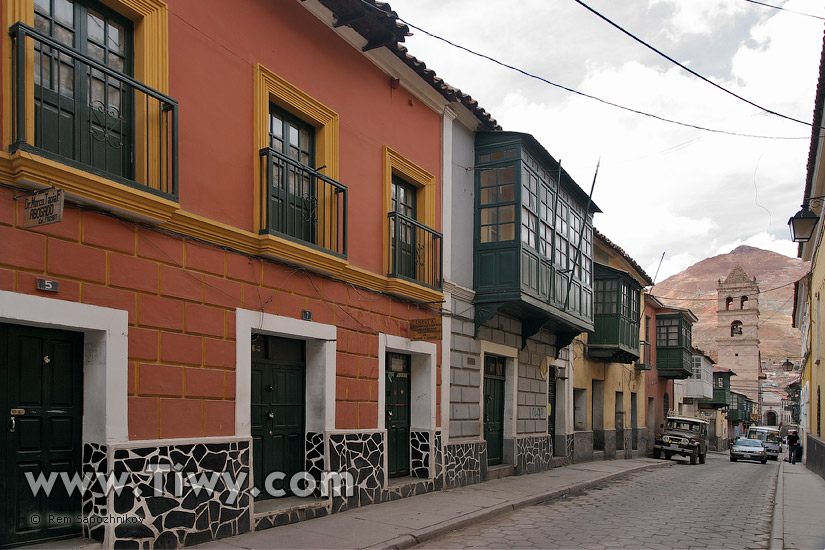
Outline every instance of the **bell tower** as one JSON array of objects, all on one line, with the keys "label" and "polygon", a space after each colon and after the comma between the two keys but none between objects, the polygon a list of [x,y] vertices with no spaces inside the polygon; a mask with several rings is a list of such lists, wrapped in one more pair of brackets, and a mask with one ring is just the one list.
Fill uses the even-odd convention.
[{"label": "bell tower", "polygon": [[760,342],[758,333],[759,311],[759,286],[755,277],[750,278],[741,266],[736,266],[724,281],[719,280],[717,290],[717,335],[715,340],[718,353],[717,365],[731,370],[737,375],[731,378],[731,390],[744,394],[755,403],[759,403],[759,374],[761,370]]}]

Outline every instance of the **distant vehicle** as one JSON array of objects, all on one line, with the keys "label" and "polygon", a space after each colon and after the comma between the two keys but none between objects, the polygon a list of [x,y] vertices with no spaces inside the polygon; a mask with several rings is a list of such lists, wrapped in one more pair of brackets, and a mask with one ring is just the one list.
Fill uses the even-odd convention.
[{"label": "distant vehicle", "polygon": [[670,459],[674,454],[690,458],[690,464],[694,465],[698,462],[703,465],[706,460],[708,431],[708,423],[705,419],[677,416],[669,416],[666,420],[663,432],[656,435],[653,453],[654,458],[659,459],[663,454],[665,459]]},{"label": "distant vehicle", "polygon": [[747,439],[757,439],[763,442],[766,449],[768,458],[776,461],[783,451],[782,444],[782,438],[778,428],[767,426],[755,426],[749,428],[747,435]]},{"label": "distant vehicle", "polygon": [[739,460],[752,460],[761,462],[763,464],[767,463],[768,457],[765,446],[759,439],[738,438],[730,449],[730,461],[735,462]]}]

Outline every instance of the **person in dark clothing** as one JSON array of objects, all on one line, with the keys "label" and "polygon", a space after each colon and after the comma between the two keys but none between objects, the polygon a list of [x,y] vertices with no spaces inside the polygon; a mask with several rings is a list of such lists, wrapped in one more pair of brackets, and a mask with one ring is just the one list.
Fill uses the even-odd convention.
[{"label": "person in dark clothing", "polygon": [[796,431],[792,431],[788,434],[787,439],[789,450],[789,460],[791,464],[795,464],[796,460],[797,447],[799,443],[799,437]]}]

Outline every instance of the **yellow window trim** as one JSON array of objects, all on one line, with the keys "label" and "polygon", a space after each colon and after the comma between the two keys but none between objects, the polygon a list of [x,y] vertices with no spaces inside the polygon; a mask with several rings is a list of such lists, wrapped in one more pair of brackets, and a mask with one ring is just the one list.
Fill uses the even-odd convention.
[{"label": "yellow window trim", "polygon": [[180,209],[175,202],[68,167],[57,162],[20,151],[11,154],[0,151],[0,180],[16,183],[23,187],[55,185],[66,190],[68,198],[78,202],[95,204],[122,215],[162,225],[166,229],[250,254],[261,255],[303,266],[313,271],[330,275],[374,291],[388,293],[425,302],[435,302],[444,298],[442,292],[407,281],[393,279],[351,265],[345,260],[289,240],[270,235],[261,235],[247,231]]},{"label": "yellow window trim", "polygon": [[92,204],[125,216],[153,223],[161,224],[170,220],[179,207],[175,201],[66,165],[58,161],[46,158],[24,151],[19,150],[11,154],[0,151],[0,174],[5,180],[14,182],[26,187],[43,187],[54,186],[65,190],[68,199],[85,204]]},{"label": "yellow window trim", "polygon": [[[384,216],[392,210],[392,179],[393,175],[399,176],[406,182],[416,187],[417,221],[432,229],[435,229],[436,192],[435,185],[435,176],[423,168],[404,157],[388,146],[383,146],[384,183],[383,188]],[[391,261],[389,250],[390,237],[388,223],[383,221],[383,243],[385,272],[389,272]],[[423,266],[422,271],[426,270],[427,266]]]},{"label": "yellow window trim", "polygon": [[271,102],[315,127],[315,162],[317,166],[325,166],[323,173],[333,179],[338,180],[339,118],[337,113],[259,63],[254,66],[254,104],[253,141],[255,145],[254,156],[254,196],[256,229],[260,229],[261,195],[260,150],[269,146],[269,107]]},{"label": "yellow window trim", "polygon": [[[134,73],[137,80],[158,91],[168,95],[169,84],[168,67],[169,48],[168,35],[168,6],[160,0],[103,0],[104,4],[132,20],[134,24]],[[7,32],[11,25],[19,21],[30,26],[34,26],[34,0],[3,0],[0,27],[3,37],[2,82],[7,84],[13,82],[11,52],[11,38]],[[11,142],[13,132],[12,125],[13,115],[10,88],[4,93],[2,149],[7,149]],[[34,136],[34,100],[33,96],[28,99],[26,108],[27,128],[27,136]],[[27,89],[33,89],[33,73],[27,76]],[[33,50],[27,55],[27,64],[34,64]]]},{"label": "yellow window trim", "polygon": [[392,176],[397,175],[417,188],[416,199],[418,206],[418,221],[430,228],[435,229],[435,207],[436,203],[435,188],[435,176],[416,164],[401,155],[386,145],[383,149],[384,164],[384,211],[388,213],[392,207]]}]

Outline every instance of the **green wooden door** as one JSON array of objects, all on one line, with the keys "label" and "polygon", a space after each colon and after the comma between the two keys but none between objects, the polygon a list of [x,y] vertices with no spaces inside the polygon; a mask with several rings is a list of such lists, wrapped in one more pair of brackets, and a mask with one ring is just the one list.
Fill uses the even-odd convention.
[{"label": "green wooden door", "polygon": [[484,397],[484,435],[487,445],[488,465],[494,465],[502,463],[503,458],[504,406],[505,372],[506,358],[487,354],[485,358]]},{"label": "green wooden door", "polygon": [[411,404],[410,395],[410,356],[401,354],[387,353],[387,367],[386,397],[385,395],[388,460],[388,477],[399,477],[409,475],[410,471],[410,431],[411,421],[410,408]]},{"label": "green wooden door", "polygon": [[416,227],[412,222],[417,218],[416,193],[415,188],[398,177],[392,177],[392,210],[398,214],[391,229],[392,247],[392,256],[394,264],[394,274],[416,279],[418,268],[420,264],[417,248],[417,232]]},{"label": "green wooden door", "polygon": [[305,408],[305,350],[304,341],[258,335],[253,340],[253,356],[251,386],[251,433],[253,441],[253,473],[255,486],[260,492],[256,500],[273,498],[265,489],[265,480],[271,473],[280,472],[285,476],[272,484],[275,490],[283,489],[287,494],[291,493],[289,483],[293,475],[304,470],[304,458],[305,434],[304,430]]},{"label": "green wooden door", "polygon": [[47,496],[42,490],[35,496],[31,490],[25,476],[29,472],[36,480],[41,474],[47,478],[52,473],[80,474],[82,462],[82,375],[83,337],[81,333],[0,324],[0,407],[6,421],[0,439],[0,456],[2,471],[0,488],[0,546],[76,536],[81,532],[80,524],[49,521],[46,514],[74,518],[81,513],[81,493],[77,491],[70,495],[59,481]]},{"label": "green wooden door", "polygon": [[[35,46],[34,82],[35,86],[35,145],[46,150],[121,177],[133,179],[133,143],[134,95],[132,89],[121,81],[38,42]],[[104,65],[123,74],[132,74],[133,34],[131,21],[97,3],[66,0],[37,0],[35,4],[35,27],[45,34]]]},{"label": "green wooden door", "polygon": [[291,160],[273,156],[272,179],[269,201],[269,211],[270,229],[277,231],[306,242],[314,243],[318,224],[318,202],[316,192],[316,179],[312,171],[315,167],[314,152],[315,128],[279,109],[274,105],[270,105],[269,133],[270,148]]}]

